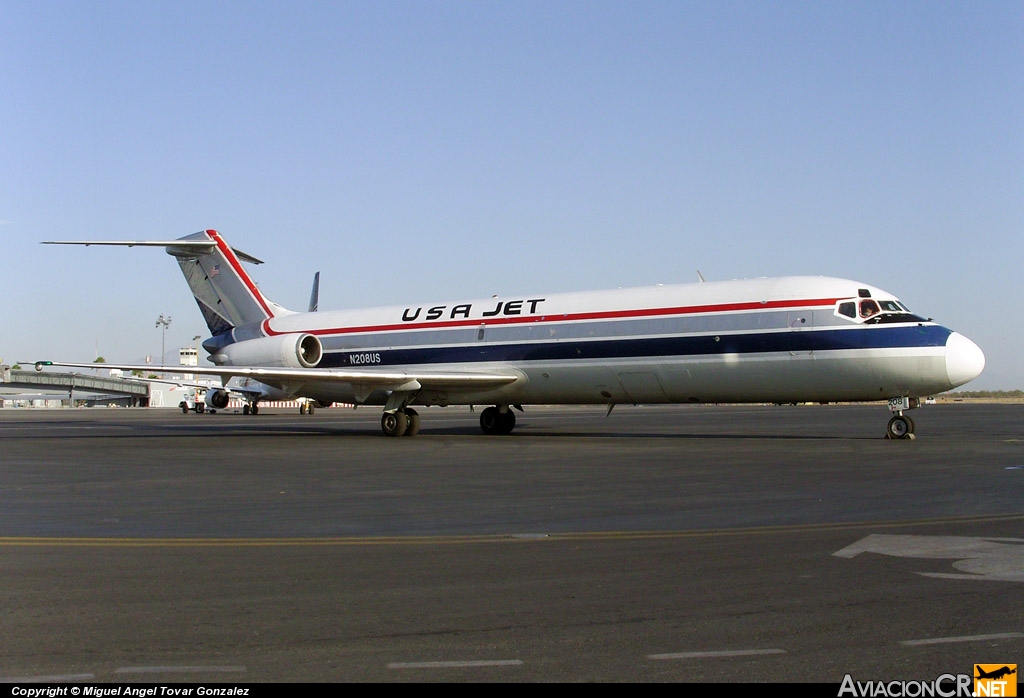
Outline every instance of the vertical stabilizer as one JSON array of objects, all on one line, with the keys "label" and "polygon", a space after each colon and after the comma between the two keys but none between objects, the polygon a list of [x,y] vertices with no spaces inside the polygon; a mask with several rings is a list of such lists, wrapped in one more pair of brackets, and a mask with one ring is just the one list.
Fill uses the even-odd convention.
[{"label": "vertical stabilizer", "polygon": [[308,309],[308,313],[317,312],[318,308],[320,273],[318,270],[314,276],[310,299]]},{"label": "vertical stabilizer", "polygon": [[[206,230],[180,239],[180,245],[167,245],[167,252],[176,258],[212,334],[216,336],[240,326],[256,324],[273,317],[291,312],[267,299],[242,267],[242,260],[258,264],[260,260],[231,248],[215,230]],[[200,246],[194,243],[207,243]]]}]

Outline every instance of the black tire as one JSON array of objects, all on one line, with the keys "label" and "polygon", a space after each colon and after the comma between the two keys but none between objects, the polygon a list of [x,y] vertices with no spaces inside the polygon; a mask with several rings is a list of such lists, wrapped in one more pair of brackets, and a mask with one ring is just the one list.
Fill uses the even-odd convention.
[{"label": "black tire", "polygon": [[402,436],[405,432],[408,425],[408,421],[405,413],[399,410],[394,412],[386,412],[382,415],[381,422],[381,428],[385,435],[390,436]]},{"label": "black tire", "polygon": [[887,438],[892,439],[909,439],[913,433],[913,424],[909,419],[900,415],[891,418],[887,426]]},{"label": "black tire", "polygon": [[510,410],[502,413],[498,407],[494,406],[486,408],[481,414],[480,419],[481,428],[487,435],[506,435],[512,432],[516,423],[515,415]]},{"label": "black tire", "polygon": [[494,435],[499,433],[500,413],[498,408],[492,406],[483,410],[480,416],[480,425],[483,432],[489,435]]},{"label": "black tire", "polygon": [[409,437],[417,435],[420,428],[420,417],[414,409],[408,408],[405,411],[407,419],[407,426],[403,435]]}]

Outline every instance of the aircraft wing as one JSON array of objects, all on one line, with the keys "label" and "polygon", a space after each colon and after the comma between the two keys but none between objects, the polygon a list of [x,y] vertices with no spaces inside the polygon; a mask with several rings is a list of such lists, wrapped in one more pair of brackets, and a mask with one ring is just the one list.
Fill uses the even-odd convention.
[{"label": "aircraft wing", "polygon": [[[128,376],[122,376],[123,380],[127,381],[147,383],[157,383],[172,384],[180,387],[197,388],[205,390],[221,388],[223,386],[205,384],[197,381],[184,379],[175,377],[159,378],[149,378],[133,375]],[[52,363],[52,365],[59,366],[63,366],[67,364]],[[105,368],[108,364],[98,364],[98,366]],[[115,365],[109,367],[117,369],[122,367]],[[152,367],[148,372],[152,373]],[[136,368],[131,370],[140,370]]]},{"label": "aircraft wing", "polygon": [[222,385],[211,385],[192,380],[185,380],[173,377],[165,378],[144,378],[136,376],[125,377],[125,380],[152,383],[158,383],[173,384],[177,386],[207,391],[224,390],[240,395],[247,399],[254,397],[264,397],[272,387],[256,383],[262,387],[242,386],[225,383],[222,376]]},{"label": "aircraft wing", "polygon": [[[482,389],[509,384],[519,379],[518,374],[508,373],[455,372],[411,372],[363,369],[359,370],[337,369],[274,368],[226,366],[222,367],[156,367],[152,365],[130,365],[36,361],[35,365],[37,370],[50,366],[94,369],[98,366],[129,371],[157,372],[180,371],[196,374],[220,376],[225,384],[231,377],[243,377],[250,378],[274,387],[322,382],[339,383],[348,383],[361,388],[411,391],[425,388],[436,389]],[[167,382],[179,382],[170,378]]]}]

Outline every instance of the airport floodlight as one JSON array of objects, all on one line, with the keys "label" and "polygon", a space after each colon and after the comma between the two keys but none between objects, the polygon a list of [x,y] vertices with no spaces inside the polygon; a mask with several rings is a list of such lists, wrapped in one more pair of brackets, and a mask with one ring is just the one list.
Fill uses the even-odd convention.
[{"label": "airport floodlight", "polygon": [[168,315],[166,318],[162,313],[155,322],[155,327],[162,327],[162,341],[161,362],[161,366],[163,369],[165,362],[165,350],[166,330],[172,322],[172,317]]}]

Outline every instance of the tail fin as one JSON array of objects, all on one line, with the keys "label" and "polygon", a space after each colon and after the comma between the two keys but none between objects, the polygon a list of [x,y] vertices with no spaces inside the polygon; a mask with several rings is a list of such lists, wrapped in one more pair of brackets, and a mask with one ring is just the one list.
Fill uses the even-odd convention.
[{"label": "tail fin", "polygon": [[292,312],[267,299],[242,267],[242,260],[257,264],[261,261],[242,252],[231,248],[215,230],[206,230],[180,239],[180,243],[167,246],[166,251],[176,258],[211,332],[215,336],[240,326],[259,323],[270,318]]},{"label": "tail fin", "polygon": [[319,285],[320,277],[320,273],[318,270],[314,276],[310,299],[308,309],[310,313],[318,311]]}]

